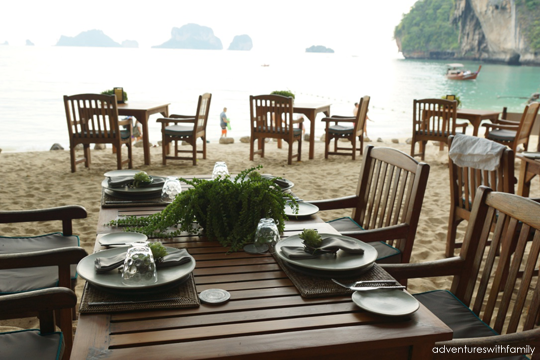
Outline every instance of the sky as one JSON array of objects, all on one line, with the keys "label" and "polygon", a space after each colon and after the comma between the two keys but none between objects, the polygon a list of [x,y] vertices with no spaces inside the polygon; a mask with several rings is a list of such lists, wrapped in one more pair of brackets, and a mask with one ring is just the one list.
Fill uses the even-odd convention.
[{"label": "sky", "polygon": [[54,46],[62,35],[73,37],[84,31],[95,29],[101,30],[119,44],[125,40],[137,40],[141,49],[159,45],[170,39],[172,28],[191,23],[210,27],[226,49],[236,35],[248,34],[252,39],[254,51],[281,49],[304,52],[308,46],[321,45],[331,48],[337,53],[360,55],[376,47],[380,51],[398,54],[393,37],[394,28],[417,0],[274,0],[270,1],[250,0],[107,0],[0,0],[0,44],[6,42],[14,46],[24,46],[27,39],[37,46]]}]

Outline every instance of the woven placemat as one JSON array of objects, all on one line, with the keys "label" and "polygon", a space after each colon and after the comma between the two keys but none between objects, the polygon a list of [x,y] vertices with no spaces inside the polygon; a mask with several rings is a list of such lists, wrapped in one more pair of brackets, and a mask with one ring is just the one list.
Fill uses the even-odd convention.
[{"label": "woven placemat", "polygon": [[[302,297],[309,298],[323,297],[327,296],[350,295],[354,291],[341,287],[330,280],[333,275],[322,277],[318,274],[309,271],[309,269],[304,269],[300,272],[290,267],[278,256],[274,252],[272,255],[282,270],[286,273],[288,277],[293,283],[300,293]],[[355,274],[348,277],[339,276],[339,281],[343,283],[366,280],[393,280],[395,279],[377,264],[374,264],[370,269],[362,273]]]},{"label": "woven placemat", "polygon": [[134,207],[135,206],[146,206],[161,205],[165,206],[169,204],[169,202],[166,202],[161,199],[161,194],[156,195],[152,194],[148,196],[138,196],[137,198],[116,196],[107,193],[105,188],[102,188],[101,205],[104,208]]},{"label": "woven placemat", "polygon": [[[84,289],[79,310],[80,313],[107,313],[140,310],[166,309],[199,307],[200,303],[192,273],[188,279],[182,283],[166,290],[147,294],[130,294],[126,295],[122,294],[112,293],[97,287],[93,286],[87,282]],[[137,302],[130,302],[135,300]]]}]

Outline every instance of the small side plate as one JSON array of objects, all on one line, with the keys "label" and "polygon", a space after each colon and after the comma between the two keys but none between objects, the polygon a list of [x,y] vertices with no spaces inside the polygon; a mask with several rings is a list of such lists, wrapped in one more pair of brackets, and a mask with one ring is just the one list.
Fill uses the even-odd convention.
[{"label": "small side plate", "polygon": [[361,308],[365,310],[376,314],[388,316],[403,316],[411,314],[417,311],[419,307],[419,303],[417,299],[408,293],[404,291],[396,289],[377,289],[379,290],[365,291],[357,291],[353,293],[352,298],[353,302]]},{"label": "small side plate", "polygon": [[230,294],[228,291],[221,289],[208,289],[203,291],[199,294],[199,298],[203,301],[207,303],[214,303],[212,304],[222,303],[228,301],[230,298]]}]

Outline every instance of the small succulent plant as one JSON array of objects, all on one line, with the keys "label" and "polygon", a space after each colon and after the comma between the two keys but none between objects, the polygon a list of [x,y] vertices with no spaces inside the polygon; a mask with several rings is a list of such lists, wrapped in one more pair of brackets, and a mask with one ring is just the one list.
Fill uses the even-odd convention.
[{"label": "small succulent plant", "polygon": [[304,240],[304,244],[307,246],[315,249],[320,247],[322,242],[322,239],[317,230],[311,229],[304,229],[302,233],[298,236]]}]

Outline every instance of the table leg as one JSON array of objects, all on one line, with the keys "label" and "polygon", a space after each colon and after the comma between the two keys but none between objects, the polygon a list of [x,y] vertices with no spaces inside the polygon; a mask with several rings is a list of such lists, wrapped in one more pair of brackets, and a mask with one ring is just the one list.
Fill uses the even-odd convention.
[{"label": "table leg", "polygon": [[473,136],[477,137],[478,135],[479,127],[481,123],[481,119],[479,118],[474,118],[474,120],[469,120],[473,127]]},{"label": "table leg", "polygon": [[149,130],[148,126],[149,116],[147,112],[142,112],[137,116],[136,116],[138,121],[142,124],[143,130],[143,140],[144,158],[144,162],[147,166],[151,164],[150,153]]},{"label": "table leg", "polygon": [[530,187],[531,181],[534,176],[534,174],[532,174],[529,178],[528,173],[529,164],[526,160],[521,160],[520,172],[519,176],[518,185],[517,195],[523,196],[524,197],[528,197],[530,192]]},{"label": "table leg", "polygon": [[316,114],[315,110],[309,112],[308,118],[310,122],[310,127],[309,148],[309,159],[313,159],[314,157],[314,151],[315,143],[314,145],[315,139],[315,126]]}]

